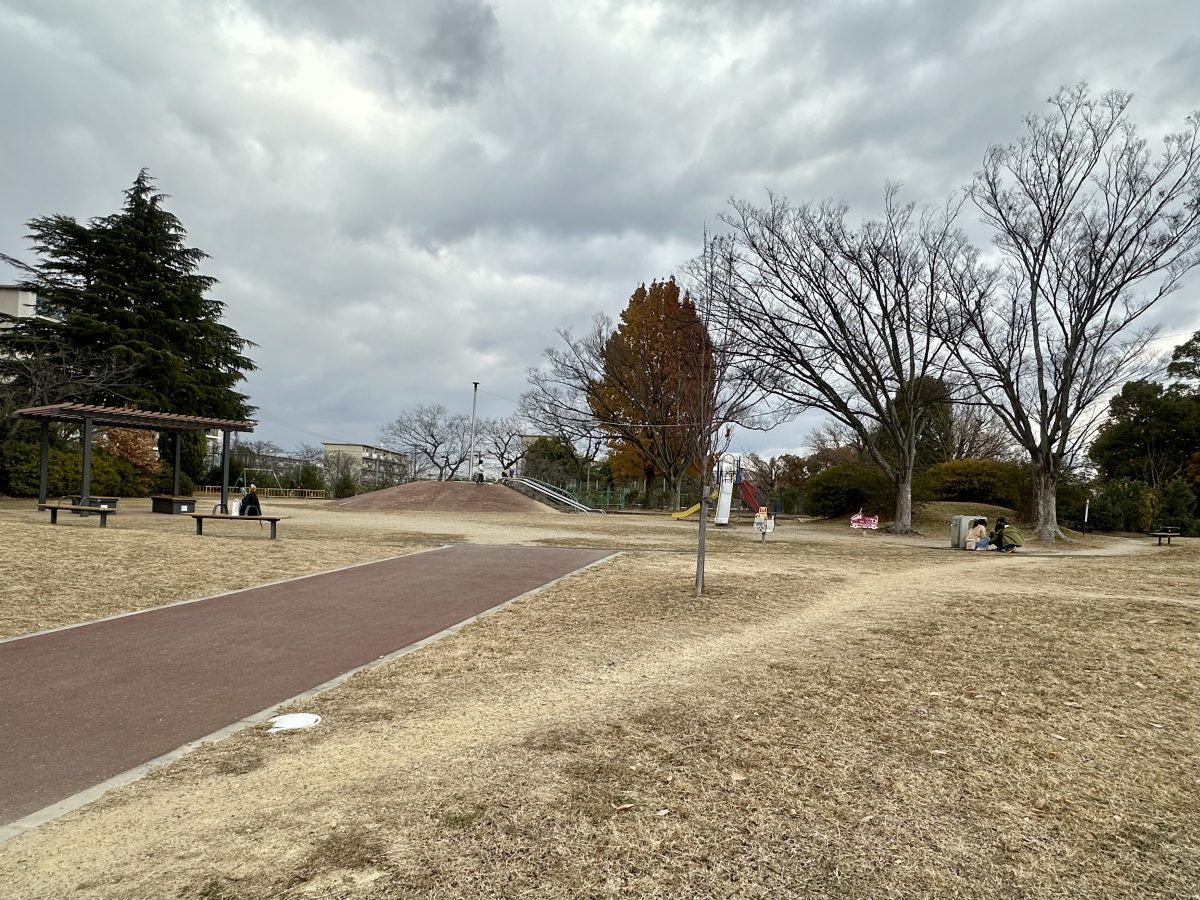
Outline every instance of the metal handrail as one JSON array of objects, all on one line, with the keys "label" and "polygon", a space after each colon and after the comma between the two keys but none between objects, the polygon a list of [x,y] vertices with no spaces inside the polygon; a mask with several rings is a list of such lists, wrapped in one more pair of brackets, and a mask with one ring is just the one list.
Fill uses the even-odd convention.
[{"label": "metal handrail", "polygon": [[501,483],[507,484],[512,483],[520,484],[529,489],[545,495],[558,502],[568,506],[578,511],[589,514],[593,513],[606,514],[605,510],[588,507],[566,492],[554,486],[526,476],[518,476],[501,479]]}]

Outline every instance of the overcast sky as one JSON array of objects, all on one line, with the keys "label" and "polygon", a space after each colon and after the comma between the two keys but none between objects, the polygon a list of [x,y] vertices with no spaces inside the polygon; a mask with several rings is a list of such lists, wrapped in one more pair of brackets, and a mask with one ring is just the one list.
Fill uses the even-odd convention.
[{"label": "overcast sky", "polygon": [[[670,275],[692,255],[731,197],[762,201],[768,189],[801,201],[837,196],[863,217],[879,212],[885,181],[900,181],[907,199],[935,203],[968,182],[988,144],[1017,138],[1023,114],[1039,110],[1061,84],[1081,81],[1133,91],[1132,118],[1147,137],[1178,128],[1200,101],[1200,14],[1193,0],[1079,0],[886,2],[747,0],[525,2],[521,0],[203,0],[0,0],[0,250],[24,255],[26,220],[57,212],[84,218],[113,212],[141,166],[152,172],[195,245],[207,251],[229,324],[259,346],[247,388],[261,424],[256,436],[288,447],[325,440],[376,442],[381,426],[417,404],[438,402],[469,415],[472,381],[480,381],[479,415],[507,416],[558,327],[582,328],[597,311],[616,317],[639,282]],[[1200,328],[1199,278],[1195,276],[1157,312],[1170,336]],[[735,450],[795,451],[814,422],[809,420],[735,441]]]}]

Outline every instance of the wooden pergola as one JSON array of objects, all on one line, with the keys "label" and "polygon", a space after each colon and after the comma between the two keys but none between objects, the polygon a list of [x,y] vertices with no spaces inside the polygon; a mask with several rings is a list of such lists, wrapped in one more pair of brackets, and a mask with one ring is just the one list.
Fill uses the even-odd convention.
[{"label": "wooden pergola", "polygon": [[41,421],[39,504],[47,503],[49,442],[49,426],[54,422],[82,424],[83,465],[82,504],[86,504],[90,496],[92,435],[95,427],[113,427],[173,433],[174,442],[174,469],[173,494],[178,496],[180,488],[180,433],[216,429],[223,432],[221,510],[228,511],[230,433],[235,432],[252,432],[257,423],[251,420],[236,420],[68,402],[44,406],[25,408],[12,413],[13,417]]}]

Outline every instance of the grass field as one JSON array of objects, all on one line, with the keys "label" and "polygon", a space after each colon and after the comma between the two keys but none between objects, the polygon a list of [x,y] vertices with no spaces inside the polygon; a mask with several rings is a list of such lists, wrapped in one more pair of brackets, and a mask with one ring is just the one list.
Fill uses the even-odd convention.
[{"label": "grass field", "polygon": [[51,528],[24,503],[0,506],[0,633],[10,635],[456,541],[610,547],[624,552],[419,652],[364,673],[302,705],[325,718],[313,731],[271,736],[256,727],[204,748],[0,848],[0,896],[21,898],[811,897],[1194,898],[1200,895],[1200,712],[1200,540],[1160,548],[1145,539],[1095,539],[1001,556],[944,550],[949,508],[926,509],[924,538],[852,533],[840,525],[784,522],[764,545],[747,525],[710,532],[709,593],[692,596],[695,525],[658,517],[487,516],[337,511],[318,503],[293,503],[274,543],[240,522],[196,538],[190,520],[123,513],[104,531],[84,521]]}]

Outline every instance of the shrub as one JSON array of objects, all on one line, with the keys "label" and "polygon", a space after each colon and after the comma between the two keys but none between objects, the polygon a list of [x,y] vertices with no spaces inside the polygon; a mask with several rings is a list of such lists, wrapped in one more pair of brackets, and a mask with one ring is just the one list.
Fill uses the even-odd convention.
[{"label": "shrub", "polygon": [[[149,492],[158,495],[171,495],[174,489],[174,472],[173,463],[163,460],[160,465],[159,470],[148,485]],[[193,496],[195,484],[186,472],[181,471],[180,478],[180,496]]]},{"label": "shrub", "polygon": [[324,474],[320,468],[311,462],[303,462],[296,470],[292,477],[295,487],[309,489],[321,489],[324,485]]},{"label": "shrub", "polygon": [[[1061,526],[1082,530],[1084,512],[1093,497],[1094,487],[1091,483],[1074,474],[1067,474],[1060,479],[1056,495],[1057,520]],[[1031,520],[1034,516],[1032,512],[1032,501],[1030,501],[1030,511],[1021,517]],[[1094,528],[1089,516],[1088,529]]]},{"label": "shrub", "polygon": [[[0,456],[0,488],[12,496],[37,497],[39,486],[40,446],[34,443],[14,443],[6,446]],[[137,468],[127,461],[115,458],[98,447],[92,455],[90,491],[93,495],[138,496],[145,494],[146,484]],[[77,493],[81,490],[83,478],[82,451],[79,446],[53,447],[49,448],[47,492],[50,498]]]},{"label": "shrub", "polygon": [[[2,467],[5,491],[13,496],[28,497],[37,496],[39,487],[39,445],[31,443],[14,443],[4,447]],[[80,452],[72,453],[56,447],[51,447],[48,456],[48,496],[55,497],[79,491],[82,481],[82,456]]]},{"label": "shrub", "polygon": [[862,464],[844,464],[832,466],[811,477],[807,482],[804,502],[806,512],[813,516],[829,517],[856,512],[861,508],[868,514],[890,515],[895,509],[895,488],[888,476],[878,468]]},{"label": "shrub", "polygon": [[334,499],[340,499],[354,496],[360,492],[360,488],[353,474],[349,473],[344,473],[335,477],[329,485],[329,491]]},{"label": "shrub", "polygon": [[944,462],[931,467],[922,478],[935,500],[966,501],[1002,506],[1015,509],[1019,507],[1026,482],[1030,480],[1026,466],[1016,463],[984,459],[966,459]]}]

